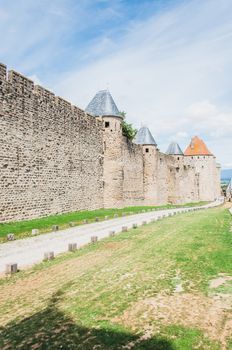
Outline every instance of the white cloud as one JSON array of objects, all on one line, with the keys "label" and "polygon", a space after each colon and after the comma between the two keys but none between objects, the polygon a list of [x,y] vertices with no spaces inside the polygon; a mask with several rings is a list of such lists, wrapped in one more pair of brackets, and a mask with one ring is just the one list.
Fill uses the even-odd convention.
[{"label": "white cloud", "polygon": [[116,43],[110,54],[103,55],[96,61],[69,72],[56,81],[56,90],[83,108],[98,90],[106,87],[108,82],[113,96],[119,108],[126,111],[129,120],[139,127],[142,122],[149,126],[159,145],[167,145],[175,135],[183,146],[187,145],[185,136],[198,134],[215,147],[212,151],[216,153],[223,164],[228,163],[232,156],[230,151],[221,150],[221,145],[225,137],[228,148],[232,149],[232,140],[227,140],[232,131],[232,109],[226,106],[231,102],[225,97],[232,94],[230,78],[232,71],[232,23],[231,18],[232,4],[230,0],[222,0],[219,7],[217,0],[209,0],[203,1],[195,0],[186,2],[176,8],[155,15],[145,22],[135,23],[130,24],[127,33],[120,43]]},{"label": "white cloud", "polygon": [[[81,107],[85,108],[89,101],[97,91],[108,86],[119,108],[127,112],[128,120],[138,127],[143,123],[149,126],[160,148],[165,151],[170,141],[176,139],[184,149],[191,136],[197,134],[202,137],[224,165],[231,163],[232,134],[232,108],[231,104],[232,88],[231,82],[232,68],[232,23],[231,19],[232,7],[231,0],[214,0],[195,0],[181,1],[179,6],[173,6],[153,14],[147,20],[129,21],[119,35],[116,28],[112,25],[101,31],[88,40],[84,38],[85,29],[93,30],[94,25],[104,28],[105,20],[119,18],[123,15],[122,0],[99,0],[95,2],[108,5],[103,10],[95,9],[94,13],[90,11],[91,0],[81,0],[77,2],[70,0],[42,0],[38,2],[27,0],[11,0],[0,12],[0,31],[5,35],[1,38],[0,57],[11,57],[6,63],[12,66],[13,61],[18,63],[14,68],[35,78],[40,77],[47,87]],[[70,47],[63,44],[67,38],[67,37],[83,33],[83,42],[70,42]],[[54,67],[53,77],[48,67],[53,67],[53,63],[65,53],[66,62],[61,60],[62,69]]]}]

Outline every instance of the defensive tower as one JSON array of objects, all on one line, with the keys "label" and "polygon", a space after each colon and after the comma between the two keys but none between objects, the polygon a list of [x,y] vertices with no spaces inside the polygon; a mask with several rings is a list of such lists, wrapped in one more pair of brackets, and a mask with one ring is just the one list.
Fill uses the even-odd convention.
[{"label": "defensive tower", "polygon": [[102,121],[103,133],[103,143],[104,165],[103,175],[104,197],[104,207],[118,207],[122,206],[123,200],[123,177],[122,154],[122,127],[121,123],[123,119],[109,91],[110,90],[100,90],[94,97],[87,106],[85,111],[95,117]]},{"label": "defensive tower", "polygon": [[149,129],[145,125],[139,129],[139,130],[136,136],[134,143],[142,146],[143,154],[143,174],[144,196],[145,201],[146,200],[147,204],[151,204],[157,202],[157,175],[158,171],[157,156],[157,144],[154,138]]}]

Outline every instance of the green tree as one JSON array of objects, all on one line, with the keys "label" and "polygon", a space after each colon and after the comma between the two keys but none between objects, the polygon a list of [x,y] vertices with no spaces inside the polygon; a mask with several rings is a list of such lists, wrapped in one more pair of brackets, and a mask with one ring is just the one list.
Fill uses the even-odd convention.
[{"label": "green tree", "polygon": [[123,118],[122,125],[122,132],[124,136],[126,136],[129,140],[133,140],[137,133],[137,129],[135,129],[132,125],[132,124],[126,122],[125,120],[126,116],[126,112],[123,111],[121,112],[120,113]]}]

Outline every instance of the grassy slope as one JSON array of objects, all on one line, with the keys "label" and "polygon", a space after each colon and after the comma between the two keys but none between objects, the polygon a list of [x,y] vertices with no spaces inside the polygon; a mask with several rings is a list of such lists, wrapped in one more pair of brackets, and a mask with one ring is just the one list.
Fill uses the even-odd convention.
[{"label": "grassy slope", "polygon": [[[88,219],[91,223],[98,216],[101,220],[106,216],[113,218],[114,213],[120,215],[124,212],[131,212],[135,213],[144,209],[158,208],[171,208],[175,206],[169,205],[163,206],[157,206],[129,207],[121,209],[102,209],[91,211],[87,211],[73,212],[59,215],[55,215],[31,220],[26,220],[17,222],[5,223],[0,223],[0,240],[4,241],[8,233],[13,233],[18,237],[16,238],[21,238],[30,235],[33,228],[40,229],[40,233],[43,233],[51,231],[52,225],[59,225],[60,228],[68,228],[71,221],[77,225],[81,223],[84,219]],[[202,205],[207,202],[201,202],[199,203],[189,203],[184,206],[191,206]]]},{"label": "grassy slope", "polygon": [[[1,331],[0,336],[0,349],[76,349],[89,350],[94,348],[103,350],[122,349],[125,344],[135,342],[131,349],[174,350],[207,349],[214,350],[223,348],[215,339],[210,339],[197,325],[193,326],[179,323],[166,323],[143,313],[139,317],[135,312],[138,304],[164,294],[167,305],[173,296],[177,275],[181,277],[185,292],[193,298],[207,298],[210,280],[222,272],[232,276],[232,236],[230,231],[231,217],[225,209],[219,208],[201,212],[191,213],[169,218],[116,236],[86,247],[74,253],[62,255],[52,262],[41,264],[29,271],[22,272],[8,280],[1,280],[0,316]],[[149,328],[152,335],[149,339],[139,337]],[[227,339],[228,349],[232,349],[231,344]],[[196,312],[189,308],[188,313]]]}]

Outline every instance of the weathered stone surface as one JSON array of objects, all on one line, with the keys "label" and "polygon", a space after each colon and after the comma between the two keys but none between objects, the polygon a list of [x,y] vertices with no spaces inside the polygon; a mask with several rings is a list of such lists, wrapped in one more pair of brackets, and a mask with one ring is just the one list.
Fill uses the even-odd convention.
[{"label": "weathered stone surface", "polygon": [[48,252],[45,252],[44,255],[44,261],[53,260],[55,257],[54,252],[52,251]]},{"label": "weathered stone surface", "polygon": [[14,71],[7,72],[6,66],[0,63],[0,130],[1,136],[0,159],[1,178],[0,183],[0,222],[35,218],[62,213],[83,210],[92,210],[102,208],[119,208],[138,205],[156,205],[170,203],[182,204],[186,202],[201,201],[210,201],[220,196],[220,171],[214,156],[174,156],[163,154],[153,145],[137,145],[127,139],[122,133],[122,119],[117,117],[93,117],[42,87],[34,85],[33,81]]},{"label": "weathered stone surface", "polygon": [[69,243],[68,246],[68,251],[70,251],[71,252],[76,250],[77,248],[77,243]]},{"label": "weathered stone surface", "polygon": [[13,274],[17,272],[18,270],[17,263],[8,263],[10,264],[6,264],[5,271],[6,274]]},{"label": "weathered stone surface", "polygon": [[7,239],[8,241],[12,241],[15,240],[15,235],[13,233],[9,233],[8,235],[7,233]]},{"label": "weathered stone surface", "polygon": [[91,239],[91,243],[96,243],[98,241],[98,237],[96,236],[92,236]]}]

